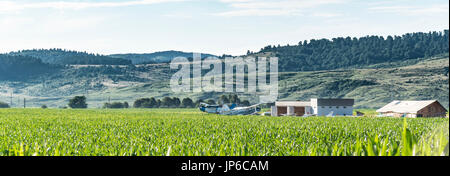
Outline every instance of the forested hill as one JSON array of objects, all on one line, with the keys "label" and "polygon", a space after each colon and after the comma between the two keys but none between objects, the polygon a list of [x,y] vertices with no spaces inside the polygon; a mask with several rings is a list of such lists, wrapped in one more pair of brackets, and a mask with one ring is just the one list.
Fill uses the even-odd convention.
[{"label": "forested hill", "polygon": [[12,56],[8,55],[0,54],[0,81],[5,80],[22,80],[26,79],[31,76],[54,72],[58,70],[59,67],[57,66],[44,63],[39,59],[37,58],[26,56]]},{"label": "forested hill", "polygon": [[380,36],[370,36],[358,38],[334,38],[331,40],[326,39],[305,41],[293,46],[267,46],[257,53],[253,53],[249,52],[248,55],[265,56],[275,56],[279,57],[279,67],[280,71],[306,71],[327,70],[343,68],[362,67],[372,64],[393,62],[428,57],[449,52],[449,29],[442,32],[416,33],[407,34],[400,36],[389,36],[385,38]]},{"label": "forested hill", "polygon": [[[110,57],[121,58],[127,59],[132,61],[133,64],[152,63],[158,63],[169,62],[174,58],[179,57],[192,58],[194,53],[190,52],[172,51],[161,51],[163,52],[159,52],[144,54],[118,54],[110,55]],[[208,57],[212,57],[215,55],[207,54],[202,54],[202,58]]]},{"label": "forested hill", "polygon": [[112,57],[96,54],[91,54],[84,52],[72,51],[60,49],[36,49],[32,50],[25,50],[17,52],[12,52],[8,55],[15,56],[28,56],[35,57],[41,59],[45,63],[61,65],[127,65],[132,64],[130,60],[120,58]]}]

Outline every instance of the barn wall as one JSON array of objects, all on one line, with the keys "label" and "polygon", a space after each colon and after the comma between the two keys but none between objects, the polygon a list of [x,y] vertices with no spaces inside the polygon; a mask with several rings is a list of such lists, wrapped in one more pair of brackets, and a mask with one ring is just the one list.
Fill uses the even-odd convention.
[{"label": "barn wall", "polygon": [[277,112],[278,116],[281,116],[283,114],[287,114],[287,107],[277,107]]},{"label": "barn wall", "polygon": [[271,116],[276,117],[278,116],[277,107],[276,106],[272,106],[271,109]]},{"label": "barn wall", "polygon": [[303,116],[305,113],[305,107],[294,107],[294,111],[296,116]]},{"label": "barn wall", "polygon": [[337,106],[339,107],[333,106],[327,106],[321,107],[323,106],[318,106],[317,109],[317,115],[320,116],[325,116],[331,113],[332,111],[334,116],[352,116],[353,114],[353,107],[348,106],[347,105],[345,109],[343,106]]},{"label": "barn wall", "polygon": [[417,112],[418,116],[422,115],[422,117],[446,117],[446,114],[447,110],[441,106],[438,102],[435,102],[424,108]]}]

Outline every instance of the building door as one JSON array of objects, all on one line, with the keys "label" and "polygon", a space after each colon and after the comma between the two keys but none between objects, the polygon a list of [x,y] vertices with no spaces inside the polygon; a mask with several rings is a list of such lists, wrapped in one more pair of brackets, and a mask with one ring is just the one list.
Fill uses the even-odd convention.
[{"label": "building door", "polygon": [[277,115],[280,116],[288,114],[287,113],[287,107],[277,107]]},{"label": "building door", "polygon": [[303,116],[305,113],[305,107],[295,107],[294,110],[295,115],[298,116]]}]

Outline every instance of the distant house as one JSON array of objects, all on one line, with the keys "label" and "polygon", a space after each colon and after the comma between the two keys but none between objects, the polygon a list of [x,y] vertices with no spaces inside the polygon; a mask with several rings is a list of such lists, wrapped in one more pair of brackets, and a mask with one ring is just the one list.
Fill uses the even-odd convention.
[{"label": "distant house", "polygon": [[308,116],[312,115],[321,116],[353,116],[353,111],[354,99],[312,99],[308,102],[304,101],[279,101],[275,102],[275,106],[273,106],[271,112],[272,116]]},{"label": "distant house", "polygon": [[446,115],[447,109],[442,106],[437,100],[417,101],[399,101],[397,100],[392,102],[377,110],[376,112],[380,113],[380,115],[390,117],[408,117],[412,118],[421,117],[446,117]]}]

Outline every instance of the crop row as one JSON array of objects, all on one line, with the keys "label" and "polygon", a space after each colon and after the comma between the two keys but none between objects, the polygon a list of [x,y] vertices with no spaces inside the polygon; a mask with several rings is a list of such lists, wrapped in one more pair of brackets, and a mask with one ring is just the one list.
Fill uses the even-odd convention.
[{"label": "crop row", "polygon": [[0,155],[51,156],[67,155],[72,156],[222,156],[357,156],[384,155],[448,155],[448,148],[449,120],[440,118],[422,119],[367,118],[338,117],[334,118],[318,117],[305,118],[293,117],[226,116],[203,114],[193,110],[162,109],[148,110],[100,110],[8,109],[0,111]]}]

